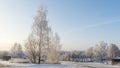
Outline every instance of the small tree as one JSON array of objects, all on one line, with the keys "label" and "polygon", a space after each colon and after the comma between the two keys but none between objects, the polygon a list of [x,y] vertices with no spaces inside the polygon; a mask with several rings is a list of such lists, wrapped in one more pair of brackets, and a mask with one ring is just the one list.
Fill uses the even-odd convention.
[{"label": "small tree", "polygon": [[119,56],[120,52],[119,54],[119,49],[117,45],[115,44],[111,44],[113,43],[109,44],[108,48],[107,53],[108,58],[114,58],[118,56]]},{"label": "small tree", "polygon": [[57,53],[59,53],[61,46],[59,37],[57,33],[56,32],[55,36],[52,36],[51,41],[50,47],[49,48],[48,59],[48,63],[59,63],[59,56],[58,58],[59,54]]},{"label": "small tree", "polygon": [[23,53],[24,55],[21,44],[17,43],[15,43],[11,49],[11,51],[12,57],[17,58],[23,58]]},{"label": "small tree", "polygon": [[92,60],[93,56],[93,47],[89,47],[91,48],[88,48],[85,54],[86,54],[86,56],[90,57]]},{"label": "small tree", "polygon": [[97,60],[101,60],[102,62],[102,59],[105,59],[107,55],[106,50],[107,52],[107,43],[106,43],[102,41],[103,42],[101,42],[95,46],[94,51],[94,56]]}]

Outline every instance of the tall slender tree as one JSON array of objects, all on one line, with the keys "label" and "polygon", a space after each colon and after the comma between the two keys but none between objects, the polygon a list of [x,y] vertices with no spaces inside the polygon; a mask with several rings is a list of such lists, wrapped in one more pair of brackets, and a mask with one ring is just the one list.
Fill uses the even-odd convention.
[{"label": "tall slender tree", "polygon": [[47,10],[41,6],[36,17],[35,17],[33,25],[33,33],[35,38],[36,36],[36,40],[38,47],[38,63],[42,63],[39,61],[41,61],[42,53],[44,49],[46,46],[46,40],[48,27],[48,23],[46,19],[46,16]]},{"label": "tall slender tree", "polygon": [[[28,38],[27,44],[26,45],[28,46],[25,46],[27,52],[28,51],[30,54],[31,52],[32,59],[33,61],[39,63],[40,65],[41,61],[42,60],[48,59],[48,54],[49,54],[51,50],[55,50],[55,49],[58,50],[58,46],[60,42],[59,43],[60,39],[59,41],[59,36],[57,34],[54,36],[52,35],[54,35],[49,25],[48,26],[47,15],[47,10],[42,6],[41,6],[37,14],[34,19],[34,21],[32,27],[32,33],[31,31],[32,38]],[[54,56],[58,55],[56,53],[55,52]],[[54,49],[51,49],[53,48],[54,46]],[[58,51],[53,51],[56,52]],[[32,46],[34,47],[31,47]],[[34,49],[36,50],[33,50]],[[39,60],[36,60],[37,59]]]}]

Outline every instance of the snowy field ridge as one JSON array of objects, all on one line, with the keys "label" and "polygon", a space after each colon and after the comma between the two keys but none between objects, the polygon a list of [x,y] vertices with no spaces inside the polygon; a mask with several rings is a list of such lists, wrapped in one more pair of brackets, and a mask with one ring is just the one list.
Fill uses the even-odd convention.
[{"label": "snowy field ridge", "polygon": [[7,66],[7,67],[0,66],[0,68],[120,68],[120,66],[109,65],[97,63],[87,63],[73,62],[61,62],[61,64],[39,64],[25,63],[11,63],[7,61],[0,61],[0,64]]}]

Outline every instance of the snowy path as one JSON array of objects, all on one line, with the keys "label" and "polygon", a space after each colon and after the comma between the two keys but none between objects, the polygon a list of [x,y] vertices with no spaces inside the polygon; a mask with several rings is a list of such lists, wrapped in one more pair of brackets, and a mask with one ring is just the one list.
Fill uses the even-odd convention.
[{"label": "snowy path", "polygon": [[107,65],[103,64],[95,63],[85,63],[71,62],[62,62],[62,64],[26,64],[20,63],[22,64],[18,63],[11,63],[4,61],[0,61],[0,64],[5,65],[7,65],[7,67],[0,66],[0,68],[120,68],[120,66]]}]

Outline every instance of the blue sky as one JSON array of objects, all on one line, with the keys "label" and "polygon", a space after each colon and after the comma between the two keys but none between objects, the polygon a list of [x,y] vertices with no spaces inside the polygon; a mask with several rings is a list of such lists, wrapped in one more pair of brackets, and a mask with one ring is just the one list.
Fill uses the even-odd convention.
[{"label": "blue sky", "polygon": [[119,37],[120,33],[119,28],[120,30],[120,8],[119,10],[120,5],[120,1],[118,0],[0,0],[0,33],[1,31],[0,38],[0,47],[4,47],[2,48],[5,49],[11,47],[14,43],[15,42],[19,42],[23,44],[30,32],[32,23],[33,23],[33,18],[37,13],[38,8],[41,3],[45,5],[47,7],[48,11],[48,19],[49,23],[51,26],[53,31],[58,33],[59,34],[61,39],[61,43],[63,44],[62,49],[69,50],[84,50],[91,46],[93,46],[101,41],[104,41],[108,43],[115,43],[118,45],[120,45],[120,39]]}]

